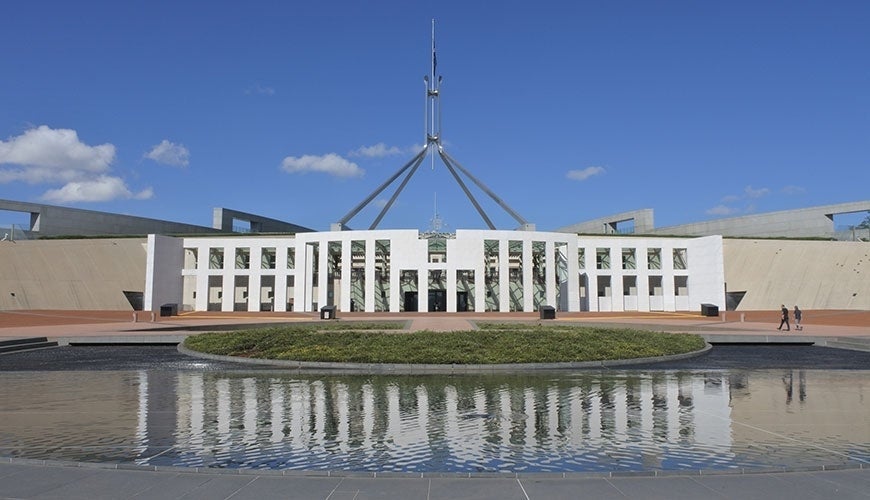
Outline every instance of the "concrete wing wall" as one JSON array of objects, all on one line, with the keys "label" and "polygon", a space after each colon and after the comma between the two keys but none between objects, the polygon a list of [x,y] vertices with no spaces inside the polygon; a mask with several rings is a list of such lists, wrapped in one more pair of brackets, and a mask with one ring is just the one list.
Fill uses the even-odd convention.
[{"label": "concrete wing wall", "polygon": [[747,291],[737,310],[753,310],[778,309],[782,303],[791,308],[796,304],[803,309],[841,309],[870,310],[870,244],[861,242],[757,240],[725,239],[723,243],[726,288],[728,292]]},{"label": "concrete wing wall", "polygon": [[146,256],[145,238],[126,239],[30,240],[10,242],[0,242],[0,310],[35,309],[128,310],[133,310],[123,291],[144,292]]},{"label": "concrete wing wall", "polygon": [[733,218],[728,218],[654,229],[654,233],[662,235],[722,235],[726,237],[819,237],[834,238],[835,232],[833,216],[838,214],[855,213],[870,211],[870,202],[866,201],[757,214]]}]

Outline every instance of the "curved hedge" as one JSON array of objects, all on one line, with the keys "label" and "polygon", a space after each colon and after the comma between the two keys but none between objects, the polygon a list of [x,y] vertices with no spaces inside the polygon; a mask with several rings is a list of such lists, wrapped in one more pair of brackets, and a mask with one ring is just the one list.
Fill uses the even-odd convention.
[{"label": "curved hedge", "polygon": [[[183,345],[192,350],[210,354],[281,360],[357,363],[446,364],[559,363],[641,358],[680,354],[703,349],[705,340],[697,335],[654,332],[628,329],[574,326],[506,325],[490,324],[473,331],[443,332],[420,331],[411,333],[359,328],[351,322],[338,328],[321,329],[319,325],[298,325],[228,332],[207,333],[188,337]],[[385,324],[384,330],[392,327]]]}]

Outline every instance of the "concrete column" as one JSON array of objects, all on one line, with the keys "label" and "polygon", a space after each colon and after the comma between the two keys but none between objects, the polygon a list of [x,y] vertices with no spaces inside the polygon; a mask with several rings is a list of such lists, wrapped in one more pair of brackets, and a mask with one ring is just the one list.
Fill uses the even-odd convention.
[{"label": "concrete column", "polygon": [[532,256],[533,245],[532,241],[527,239],[522,241],[523,251],[523,312],[532,312],[534,308],[534,288],[532,276],[533,264]]},{"label": "concrete column", "polygon": [[547,240],[545,243],[545,265],[546,269],[545,282],[545,300],[546,304],[554,307],[558,306],[556,295],[557,273],[555,255],[555,242],[551,240]]},{"label": "concrete column", "polygon": [[499,239],[499,312],[510,312],[510,294],[509,239]]}]

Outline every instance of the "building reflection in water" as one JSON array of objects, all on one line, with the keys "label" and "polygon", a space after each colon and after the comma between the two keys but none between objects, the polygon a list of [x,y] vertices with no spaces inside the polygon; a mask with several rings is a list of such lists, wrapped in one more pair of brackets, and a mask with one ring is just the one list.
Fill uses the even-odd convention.
[{"label": "building reflection in water", "polygon": [[[742,372],[614,372],[511,376],[332,376],[198,372],[96,372],[0,374],[0,399],[5,419],[0,454],[33,458],[120,461],[157,465],[382,471],[558,471],[688,469],[867,462],[870,458],[870,401],[866,396],[870,386],[862,372],[768,371]],[[51,387],[65,395],[45,393]]]}]

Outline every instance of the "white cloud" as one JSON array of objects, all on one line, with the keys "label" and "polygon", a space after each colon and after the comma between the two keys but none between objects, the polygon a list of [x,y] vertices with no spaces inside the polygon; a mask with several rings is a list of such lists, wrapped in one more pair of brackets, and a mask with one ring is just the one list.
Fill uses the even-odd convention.
[{"label": "white cloud", "polygon": [[606,172],[604,168],[596,166],[592,166],[581,170],[571,170],[565,175],[569,179],[579,181],[583,181],[589,178],[594,176],[603,174]]},{"label": "white cloud", "polygon": [[357,157],[380,158],[402,154],[404,152],[399,148],[394,146],[389,147],[382,142],[371,146],[363,146],[347,154],[351,157]]},{"label": "white cloud", "polygon": [[61,188],[48,191],[40,198],[45,201],[56,203],[91,202],[110,201],[118,198],[135,199],[150,199],[153,195],[153,190],[149,188],[135,194],[129,190],[121,178],[108,176],[101,176],[92,180],[70,182]]},{"label": "white cloud", "polygon": [[41,200],[58,203],[107,201],[118,198],[135,199],[150,199],[154,191],[150,188],[136,193],[131,192],[122,179],[108,174],[115,159],[115,146],[109,143],[96,146],[87,145],[80,140],[75,129],[53,129],[44,125],[30,129],[19,135],[0,142],[0,184],[17,181],[35,184],[62,185],[59,189],[50,189],[42,195]]},{"label": "white cloud", "polygon": [[718,205],[706,211],[707,215],[716,215],[721,216],[730,215],[734,214],[738,212],[738,210],[728,206],[724,205]]},{"label": "white cloud", "polygon": [[755,199],[756,198],[760,198],[769,194],[770,190],[767,188],[754,189],[751,185],[744,188],[744,192],[747,198]]},{"label": "white cloud", "polygon": [[251,95],[255,94],[260,95],[271,96],[275,94],[275,89],[271,87],[263,86],[257,83],[245,90],[245,95]]},{"label": "white cloud", "polygon": [[[90,146],[80,141],[75,130],[65,129],[53,129],[44,125],[26,131],[22,134],[0,142],[0,182],[22,181],[34,184],[46,182],[68,181],[84,177],[96,175],[108,171],[115,157],[115,145],[105,144],[97,146]],[[2,165],[17,165],[14,169],[3,168]]]},{"label": "white cloud", "polygon": [[322,156],[306,155],[299,157],[287,156],[282,162],[282,169],[289,173],[301,173],[316,172],[325,173],[337,177],[359,177],[363,175],[365,171],[356,164],[345,159],[335,153],[330,153]]},{"label": "white cloud", "polygon": [[164,139],[158,144],[153,147],[144,157],[159,163],[173,166],[186,167],[189,163],[189,150],[184,146],[180,144],[176,144]]}]

